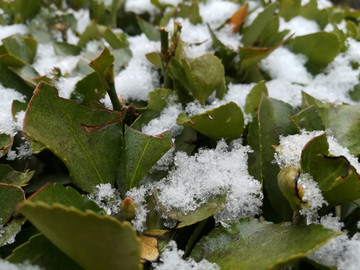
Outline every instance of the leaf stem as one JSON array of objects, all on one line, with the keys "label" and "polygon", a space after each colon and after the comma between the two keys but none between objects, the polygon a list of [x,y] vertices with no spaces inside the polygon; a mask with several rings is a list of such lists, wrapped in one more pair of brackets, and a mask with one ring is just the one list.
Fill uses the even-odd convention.
[{"label": "leaf stem", "polygon": [[121,111],[121,107],[122,107],[116,93],[115,86],[114,82],[108,82],[109,88],[107,92],[108,92],[111,102],[113,106],[113,110],[117,111]]}]

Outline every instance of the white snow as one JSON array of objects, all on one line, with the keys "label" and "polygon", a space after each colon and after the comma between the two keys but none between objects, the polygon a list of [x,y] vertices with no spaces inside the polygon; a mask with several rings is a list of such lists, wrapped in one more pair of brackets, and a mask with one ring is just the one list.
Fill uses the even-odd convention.
[{"label": "white snow", "polygon": [[240,142],[235,142],[230,150],[225,142],[221,140],[215,149],[201,149],[197,155],[189,156],[181,152],[176,153],[174,160],[174,167],[170,172],[168,177],[157,183],[157,188],[160,192],[158,199],[163,206],[169,210],[174,208],[180,210],[185,214],[194,210],[216,195],[225,195],[227,199],[223,210],[218,211],[215,217],[217,221],[224,223],[232,219],[244,216],[254,216],[260,213],[260,209],[262,202],[262,193],[260,183],[251,176],[249,174],[247,170],[247,153],[252,150],[247,146],[242,146]]},{"label": "white snow", "polygon": [[212,30],[213,28],[213,30],[217,28],[229,19],[240,7],[240,5],[236,3],[228,1],[210,0],[209,0],[204,3],[199,3],[199,7],[200,15],[202,18],[203,23],[211,25],[210,26]]},{"label": "white snow", "polygon": [[7,261],[0,258],[0,269],[5,270],[39,270],[43,269],[36,265],[32,265],[28,263],[20,264],[13,264]]},{"label": "white snow", "polygon": [[320,27],[315,21],[307,19],[301,16],[297,16],[288,21],[287,23],[281,16],[280,18],[280,22],[279,31],[281,31],[286,30],[286,29],[291,31],[290,34],[296,34],[293,36],[300,36],[315,33],[321,31]]},{"label": "white snow", "polygon": [[91,194],[88,194],[88,198],[92,200],[102,208],[103,208],[108,215],[114,215],[120,212],[120,208],[122,201],[120,197],[120,194],[118,190],[112,187],[110,183],[105,183],[107,184],[101,184],[97,185]]},{"label": "white snow", "polygon": [[132,53],[132,57],[125,69],[115,76],[115,85],[117,93],[121,95],[124,100],[134,99],[137,100],[147,100],[147,96],[149,92],[154,90],[160,86],[159,75],[156,68],[146,59],[145,54],[152,52],[159,52],[160,48],[160,42],[150,41],[143,33],[140,36],[128,37],[128,39]]},{"label": "white snow", "polygon": [[23,100],[25,100],[23,95],[13,89],[3,87],[0,83],[0,109],[1,107],[0,114],[0,133],[5,133],[14,136],[18,130],[22,130],[22,126],[21,121],[18,123],[13,120],[12,113],[11,114],[13,100],[25,101]]},{"label": "white snow", "polygon": [[9,36],[16,34],[26,34],[28,33],[28,29],[26,25],[22,24],[15,24],[11,25],[4,25],[6,26],[0,25],[0,44],[1,46],[2,42],[1,40]]},{"label": "white snow", "polygon": [[182,269],[180,270],[220,270],[219,266],[204,259],[199,262],[194,261],[192,258],[185,260],[183,259],[184,251],[178,249],[175,241],[170,241],[160,257],[160,263],[153,263],[154,269],[157,270]]}]

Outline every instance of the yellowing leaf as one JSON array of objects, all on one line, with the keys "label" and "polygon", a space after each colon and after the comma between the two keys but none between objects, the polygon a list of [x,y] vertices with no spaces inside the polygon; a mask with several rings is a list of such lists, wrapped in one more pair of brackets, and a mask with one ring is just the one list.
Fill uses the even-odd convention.
[{"label": "yellowing leaf", "polygon": [[239,31],[239,30],[241,26],[245,20],[247,16],[248,12],[248,3],[247,3],[240,8],[240,9],[236,11],[228,21],[227,23],[232,25],[233,31],[234,33]]}]

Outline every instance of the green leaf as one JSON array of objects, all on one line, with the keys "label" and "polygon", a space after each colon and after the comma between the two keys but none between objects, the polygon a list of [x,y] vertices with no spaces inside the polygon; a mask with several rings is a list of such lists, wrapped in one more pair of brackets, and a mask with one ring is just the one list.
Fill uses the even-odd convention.
[{"label": "green leaf", "polygon": [[176,15],[177,17],[188,18],[192,24],[195,24],[202,23],[202,19],[200,15],[198,2],[196,1],[189,5],[182,3],[181,2],[178,6],[179,10]]},{"label": "green leaf", "polygon": [[263,92],[266,96],[268,95],[268,91],[266,85],[265,86],[265,81],[262,81],[253,87],[249,93],[246,98],[245,111],[246,114],[252,114],[257,112],[260,102],[262,95]]},{"label": "green leaf", "polygon": [[328,121],[325,127],[332,130],[332,134],[337,140],[340,144],[346,147],[351,151],[349,152],[355,156],[360,155],[359,132],[360,134],[360,105],[344,105],[340,106],[335,106],[331,107],[328,111]]},{"label": "green leaf", "polygon": [[133,129],[131,127],[125,126],[125,132],[124,136],[125,144],[125,148],[123,154],[122,164],[119,173],[120,176],[117,182],[118,186],[122,191],[125,187],[128,190],[139,185],[140,180],[146,175],[151,168],[172,146],[171,132],[167,131],[154,137],[155,136],[150,136]]},{"label": "green leaf", "polygon": [[235,102],[230,102],[217,108],[207,111],[204,113],[192,116],[190,118],[185,114],[180,114],[176,122],[180,125],[191,127],[204,135],[216,140],[223,138],[234,139],[241,137],[242,133],[244,129],[244,117],[242,112],[240,108]]},{"label": "green leaf", "polygon": [[291,20],[294,17],[298,16],[300,12],[301,2],[301,0],[280,0],[279,9],[279,15],[285,19],[287,21]]},{"label": "green leaf", "polygon": [[24,126],[24,132],[35,141],[44,145],[58,156],[65,164],[68,168],[74,184],[86,191],[91,192],[96,185],[102,183],[114,183],[115,178],[120,160],[120,151],[122,142],[119,139],[122,135],[121,127],[117,125],[121,120],[121,116],[119,113],[102,109],[90,109],[82,106],[75,102],[59,98],[56,88],[45,83],[40,83],[37,88],[27,110]]},{"label": "green leaf", "polygon": [[104,38],[110,45],[113,49],[119,49],[123,48],[128,47],[129,44],[124,34],[117,34],[113,32],[110,28],[107,28],[104,34]]},{"label": "green leaf", "polygon": [[[179,223],[176,228],[179,229],[197,223],[206,219],[215,214],[218,210],[222,209],[223,204],[226,203],[226,194],[224,195],[217,195],[210,199],[205,203],[199,206],[195,209],[185,214],[180,210],[176,209],[167,210],[158,200],[157,202],[161,211],[168,217],[172,219],[177,220]],[[155,196],[156,199],[156,193]]]},{"label": "green leaf", "polygon": [[250,26],[249,25],[246,29],[245,27],[243,31],[242,43],[246,46],[252,46],[255,41],[259,38],[264,29],[267,25],[274,14],[278,4],[275,2],[265,7],[264,11],[260,13]]},{"label": "green leaf", "polygon": [[317,6],[317,0],[310,0],[306,5],[300,8],[300,15],[310,20],[315,20],[319,25],[321,29],[324,29],[327,24],[328,24],[329,20],[329,16],[327,11],[325,10],[319,10]]},{"label": "green leaf", "polygon": [[14,73],[22,80],[28,84],[28,85],[34,89],[35,89],[37,83],[36,81],[40,76],[35,69],[28,65],[21,67],[9,67],[10,70]]},{"label": "green leaf", "polygon": [[43,187],[31,196],[31,202],[37,202],[41,201],[45,203],[50,205],[56,203],[58,203],[68,207],[74,207],[81,211],[91,210],[99,214],[105,214],[104,210],[100,207],[93,201],[86,197],[86,196],[79,193],[76,190],[69,186],[65,187],[62,185],[57,183],[51,184],[49,183]]},{"label": "green leaf", "polygon": [[0,133],[0,157],[4,156],[11,147],[13,143],[13,138],[9,135],[4,133]]},{"label": "green leaf", "polygon": [[41,7],[41,0],[18,0],[13,2],[13,8],[15,16],[15,22],[20,23],[26,23],[27,20],[35,16],[39,11]]},{"label": "green leaf", "polygon": [[81,35],[77,45],[80,47],[85,47],[88,42],[88,41],[93,40],[99,39],[99,38],[103,37],[106,31],[107,27],[106,27],[102,25],[98,25],[95,21],[91,21],[91,23],[89,24]]},{"label": "green leaf", "polygon": [[44,269],[61,270],[79,270],[83,269],[70,258],[66,255],[53,244],[42,234],[38,234],[33,236],[25,243],[18,247],[14,249],[12,254],[5,259],[12,263],[21,264],[27,262],[33,265],[38,265]]},{"label": "green leaf", "polygon": [[48,205],[42,202],[34,203],[30,201],[25,201],[18,210],[29,219],[50,241],[82,267],[86,269],[139,269],[140,251],[140,242],[135,231],[129,223],[125,222],[121,222],[116,219],[106,215],[100,215],[90,211],[83,212],[71,207],[65,207],[59,204]]},{"label": "green leaf", "polygon": [[304,129],[308,131],[320,130],[324,130],[326,128],[325,127],[319,114],[315,106],[311,105],[312,106],[307,107],[296,114],[292,116],[290,118],[294,124],[298,129],[299,130]]},{"label": "green leaf", "polygon": [[329,108],[333,106],[332,104],[323,102],[319,100],[318,100],[304,92],[302,92],[302,107],[305,108],[313,105],[321,118],[325,126],[328,121],[328,112]]},{"label": "green leaf", "polygon": [[18,186],[8,184],[0,183],[0,225],[2,225],[6,223],[11,216],[15,213],[17,204],[21,202],[25,199],[25,195],[23,190]]},{"label": "green leaf", "polygon": [[114,57],[110,52],[108,48],[105,48],[99,57],[94,60],[90,62],[89,66],[95,70],[104,86],[106,90],[110,89],[109,82],[114,82],[113,65],[114,61]]},{"label": "green leaf", "polygon": [[289,47],[294,53],[298,53],[303,54],[308,57],[308,61],[306,64],[309,70],[316,73],[320,71],[333,61],[340,51],[340,44],[338,38],[335,34],[326,32],[319,32],[302,36],[298,36],[292,39],[288,43]]},{"label": "green leaf", "polygon": [[75,56],[80,54],[81,52],[81,48],[75,45],[70,44],[65,42],[54,42],[53,44],[54,50],[57,55],[64,56],[74,55]]},{"label": "green leaf", "polygon": [[224,67],[221,62],[221,60],[212,54],[207,53],[194,59],[190,63],[185,59],[178,59],[172,58],[169,65],[169,74],[173,80],[179,84],[189,95],[193,96],[193,98],[198,99],[201,104],[205,104],[207,97],[211,95],[216,90],[216,98],[222,99],[226,92],[226,87],[224,75]]},{"label": "green leaf", "polygon": [[191,255],[197,262],[204,258],[214,263],[217,263],[221,269],[279,269],[300,258],[304,258],[318,248],[325,244],[333,237],[340,234],[317,224],[292,226],[288,224],[275,224],[264,222],[248,218],[244,218],[237,221],[230,223],[228,227],[220,227],[215,229],[207,236],[203,238],[195,247]]},{"label": "green leaf", "polygon": [[0,65],[0,82],[3,86],[7,88],[11,88],[24,95],[25,95],[27,100],[29,100],[33,94],[34,88],[29,86],[27,83],[22,80],[19,80],[19,77],[13,72],[8,68]]},{"label": "green leaf", "polygon": [[272,162],[274,158],[274,148],[271,146],[279,144],[279,135],[285,136],[297,133],[297,130],[287,116],[293,114],[293,108],[287,103],[267,97],[263,94],[260,103],[257,115],[254,118],[249,127],[248,139],[248,143],[254,152],[249,154],[249,173],[259,180],[263,184],[264,194],[263,214],[266,219],[274,222],[278,222],[291,220],[292,216],[292,212],[286,200],[282,195],[277,183],[277,176],[280,168]]},{"label": "green leaf", "polygon": [[37,47],[37,42],[34,38],[30,37],[23,36],[19,34],[15,34],[2,40],[4,46],[6,50],[9,54],[17,57],[26,63],[30,64],[33,63],[34,58],[35,58]]},{"label": "green leaf", "polygon": [[86,106],[90,107],[90,103],[94,101],[99,101],[106,95],[106,91],[103,84],[100,79],[97,73],[93,72],[87,75],[76,83],[75,88],[71,95],[71,99],[80,103]]},{"label": "green leaf", "polygon": [[360,198],[359,188],[360,189],[360,178],[356,171],[346,158],[342,156],[336,157],[330,156],[328,150],[329,146],[327,140],[326,134],[325,133],[312,139],[307,143],[302,152],[301,157],[301,169],[313,176],[314,180],[318,182],[319,187],[322,191],[325,200],[332,206],[343,204]]},{"label": "green leaf", "polygon": [[30,171],[20,172],[15,170],[10,166],[7,164],[0,164],[0,182],[2,183],[15,185],[19,186],[23,186],[31,179],[35,172],[36,171]]},{"label": "green leaf", "polygon": [[153,25],[149,23],[143,19],[141,17],[137,16],[137,22],[142,32],[147,36],[149,40],[156,41],[160,41],[160,33],[158,29]]}]

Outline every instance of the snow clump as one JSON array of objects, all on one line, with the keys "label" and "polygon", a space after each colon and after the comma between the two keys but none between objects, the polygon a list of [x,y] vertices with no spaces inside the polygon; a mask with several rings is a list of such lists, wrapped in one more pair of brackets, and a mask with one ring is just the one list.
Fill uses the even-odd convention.
[{"label": "snow clump", "polygon": [[42,268],[36,265],[32,265],[28,263],[20,264],[14,264],[0,258],[0,269],[9,270],[41,270]]},{"label": "snow clump", "polygon": [[194,259],[190,258],[187,260],[183,260],[184,251],[178,249],[175,241],[170,241],[160,257],[160,263],[153,263],[154,269],[157,270],[179,269],[186,270],[220,270],[219,266],[204,259],[197,263]]},{"label": "snow clump", "polygon": [[88,195],[88,198],[92,200],[99,206],[104,209],[107,214],[110,215],[114,215],[120,212],[120,208],[122,201],[120,197],[120,194],[118,190],[112,187],[110,183],[105,183],[107,184],[101,184],[97,185],[92,193]]}]

